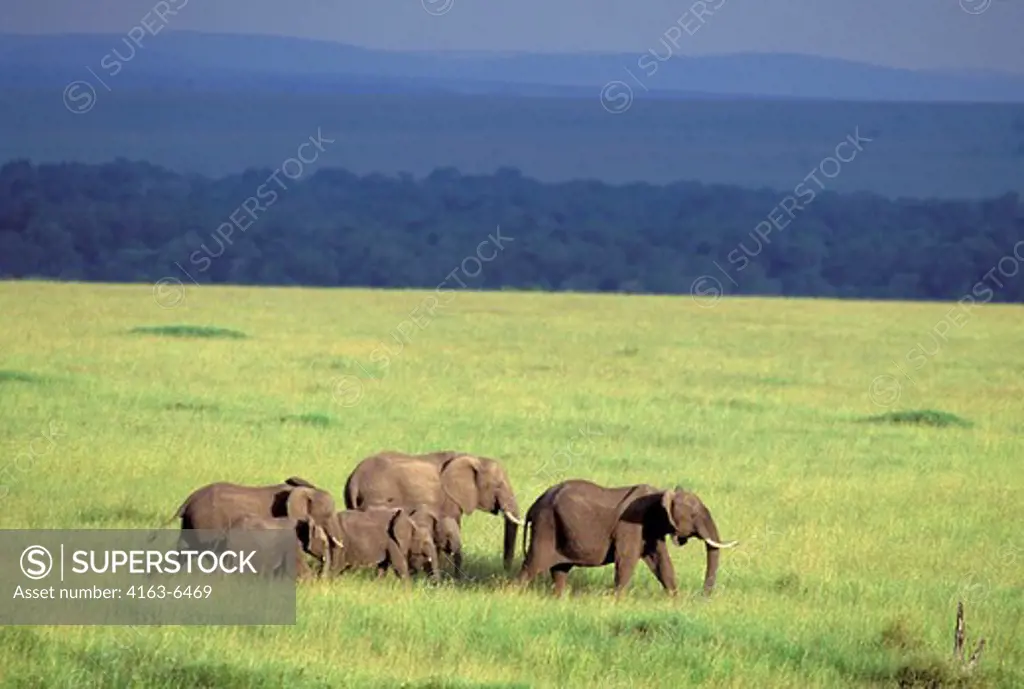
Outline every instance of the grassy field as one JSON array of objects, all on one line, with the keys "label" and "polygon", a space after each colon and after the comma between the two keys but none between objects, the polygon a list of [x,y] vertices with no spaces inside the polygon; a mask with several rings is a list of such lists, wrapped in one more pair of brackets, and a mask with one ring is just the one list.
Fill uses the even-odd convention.
[{"label": "grassy field", "polygon": [[[55,423],[63,434],[53,447],[5,472],[0,528],[153,528],[166,520],[192,488],[217,480],[272,484],[297,473],[341,496],[346,476],[361,458],[379,449],[459,449],[503,460],[524,510],[546,486],[570,476],[616,485],[644,482],[691,487],[708,503],[725,539],[740,539],[740,547],[723,552],[717,593],[702,599],[703,547],[671,548],[682,591],[670,600],[647,569],[638,567],[627,596],[611,599],[612,568],[572,571],[568,596],[552,600],[547,576],[525,591],[510,590],[500,567],[500,519],[476,512],[464,521],[469,582],[435,587],[355,576],[300,586],[295,627],[0,627],[0,685],[16,687],[447,687],[752,687],[917,686],[953,686],[951,651],[956,600],[965,603],[969,653],[980,635],[988,642],[972,682],[981,687],[1024,684],[1024,545],[1020,531],[1024,414],[1024,307],[980,305],[936,347],[931,331],[951,305],[728,298],[702,309],[689,298],[453,292],[445,306],[410,329],[401,350],[392,337],[429,292],[216,288],[192,289],[174,309],[156,305],[151,285],[85,285],[0,282],[0,462],[8,462]],[[230,329],[244,336],[184,330],[132,332],[171,324]],[[906,424],[870,420],[882,413],[933,410]],[[915,368],[905,362],[916,345],[933,352]],[[382,342],[393,351],[387,366],[370,361]],[[964,419],[970,426],[944,425],[944,413]]]}]

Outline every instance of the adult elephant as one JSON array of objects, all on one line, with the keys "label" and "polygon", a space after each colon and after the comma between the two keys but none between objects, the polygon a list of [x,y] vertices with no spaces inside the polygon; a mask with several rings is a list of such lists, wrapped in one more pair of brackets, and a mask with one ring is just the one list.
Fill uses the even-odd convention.
[{"label": "adult elephant", "polygon": [[705,543],[707,558],[703,592],[710,594],[714,586],[719,563],[719,549],[734,547],[738,542],[722,543],[711,513],[698,496],[677,486],[672,490],[662,490],[647,484],[608,488],[586,480],[568,480],[551,487],[536,500],[527,512],[524,533],[524,562],[517,580],[524,585],[545,570],[551,571],[557,597],[562,595],[569,571],[574,567],[596,567],[615,563],[615,595],[619,595],[628,584],[637,561],[642,559],[670,595],[675,595],[677,590],[675,575],[665,539],[668,535],[681,547],[689,538],[697,537]]},{"label": "adult elephant", "polygon": [[[452,518],[461,526],[461,517],[477,510],[503,515],[505,520],[503,557],[505,569],[511,571],[519,526],[523,524],[512,487],[505,468],[496,460],[455,451],[440,451],[415,455],[388,449],[363,459],[350,474],[346,483],[344,497],[346,509],[362,509],[374,506],[407,507],[425,506],[435,511],[441,519]],[[461,572],[462,556],[458,552],[454,558],[457,578]]]},{"label": "adult elephant", "polygon": [[222,535],[235,523],[246,517],[260,517],[273,518],[288,517],[298,520],[308,520],[323,530],[333,547],[341,549],[341,531],[335,501],[331,494],[298,477],[291,477],[279,485],[249,486],[225,482],[212,483],[193,491],[185,500],[168,522],[181,518],[181,530],[178,547],[209,547],[223,539]]}]

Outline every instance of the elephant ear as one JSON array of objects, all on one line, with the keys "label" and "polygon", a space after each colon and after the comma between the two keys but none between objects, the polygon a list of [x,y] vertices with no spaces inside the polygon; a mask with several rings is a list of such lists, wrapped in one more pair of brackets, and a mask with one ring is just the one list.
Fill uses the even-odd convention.
[{"label": "elephant ear", "polygon": [[297,487],[290,492],[286,502],[288,516],[300,520],[309,518],[313,506],[314,496],[313,489],[306,487]]},{"label": "elephant ear", "polygon": [[440,536],[440,520],[438,514],[428,505],[418,505],[409,514],[410,519],[418,530],[425,530],[434,535],[435,539]]},{"label": "elephant ear", "polygon": [[415,526],[404,508],[396,508],[388,523],[388,534],[391,539],[400,544],[407,544],[411,541],[411,537]]},{"label": "elephant ear", "polygon": [[295,531],[298,538],[304,549],[308,552],[311,548],[312,544],[317,537],[316,532],[316,527],[307,519],[297,519],[295,523]]},{"label": "elephant ear", "polygon": [[680,486],[676,486],[674,490],[667,490],[662,493],[661,504],[666,514],[667,519],[674,532],[679,533],[682,531],[682,526],[677,520],[675,512],[673,508],[677,499],[681,499],[685,493]]},{"label": "elephant ear", "polygon": [[479,496],[478,481],[482,467],[479,459],[471,455],[459,455],[443,463],[441,469],[441,479],[442,489],[459,507],[463,514],[472,513],[479,503]]}]

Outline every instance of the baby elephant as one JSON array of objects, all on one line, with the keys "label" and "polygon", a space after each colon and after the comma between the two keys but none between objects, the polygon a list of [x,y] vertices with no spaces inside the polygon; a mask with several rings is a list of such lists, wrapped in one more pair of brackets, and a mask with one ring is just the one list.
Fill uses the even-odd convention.
[{"label": "baby elephant", "polygon": [[[411,520],[419,529],[431,533],[437,552],[446,554],[450,557],[454,565],[454,577],[458,579],[462,574],[461,568],[462,564],[461,533],[458,521],[450,517],[442,517],[433,509],[425,505],[421,505],[414,508],[410,514]],[[422,557],[412,557],[410,561],[410,565],[414,571],[429,571]],[[441,571],[441,562],[436,562],[433,566],[433,577],[437,580]]]},{"label": "baby elephant", "polygon": [[[308,578],[312,573],[302,554],[307,553],[315,557],[321,564],[320,572],[321,576],[330,569],[330,551],[325,531],[307,518],[299,519],[288,517],[267,517],[256,515],[248,515],[232,521],[226,533],[223,544],[225,550],[255,550],[256,553],[250,561],[260,576],[283,576],[287,571],[287,558],[294,558],[297,577],[301,579]],[[294,534],[294,539],[286,549],[274,547],[259,533],[273,530],[284,530]]]},{"label": "baby elephant", "polygon": [[410,576],[410,560],[425,564],[425,569],[431,576],[436,578],[437,549],[430,531],[419,527],[411,521],[408,508],[390,508],[377,507],[364,510],[349,510],[338,512],[344,548],[334,560],[331,572],[341,573],[354,568],[377,566],[378,577],[385,576],[389,566],[400,580],[408,580]]}]

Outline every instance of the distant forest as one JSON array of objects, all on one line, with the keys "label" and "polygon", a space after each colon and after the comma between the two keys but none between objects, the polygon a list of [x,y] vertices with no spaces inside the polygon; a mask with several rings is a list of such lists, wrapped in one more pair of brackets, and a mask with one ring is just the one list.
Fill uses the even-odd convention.
[{"label": "distant forest", "polygon": [[[503,289],[689,294],[696,281],[704,293],[716,279],[726,294],[898,299],[958,300],[970,294],[978,301],[1024,302],[1024,209],[1016,192],[983,201],[888,199],[877,195],[822,192],[810,181],[790,192],[695,183],[610,185],[590,180],[545,185],[506,167],[491,175],[466,176],[451,168],[438,169],[426,177],[357,175],[338,169],[322,169],[294,180],[269,168],[217,179],[180,174],[146,163],[119,159],[104,165],[7,163],[0,170],[0,277],[117,282],[154,282],[163,278],[230,284],[434,288],[447,280],[448,288]],[[499,230],[501,239],[482,245]]]}]

